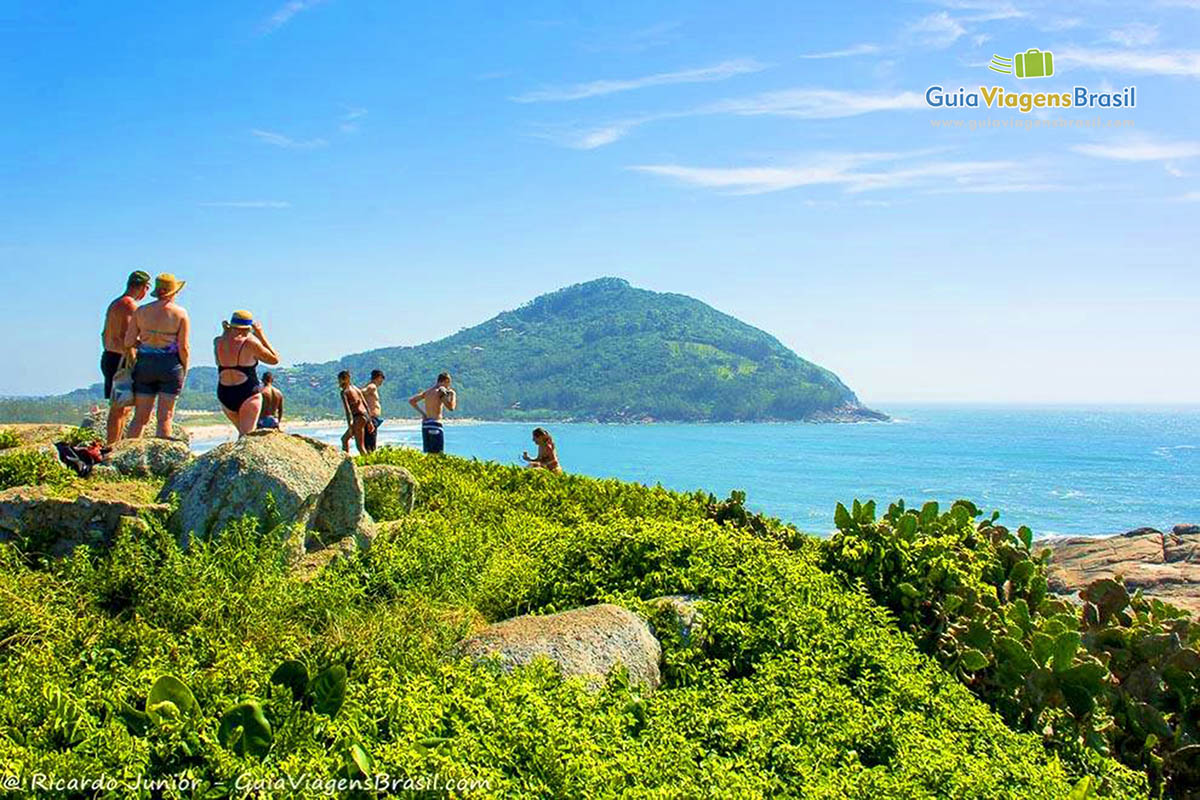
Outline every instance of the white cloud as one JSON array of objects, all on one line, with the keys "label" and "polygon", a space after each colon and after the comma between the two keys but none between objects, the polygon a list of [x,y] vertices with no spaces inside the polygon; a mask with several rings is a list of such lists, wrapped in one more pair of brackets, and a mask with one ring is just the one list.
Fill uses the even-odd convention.
[{"label": "white cloud", "polygon": [[1177,178],[1185,177],[1186,173],[1176,165],[1170,163],[1164,164],[1164,169],[1168,175]]},{"label": "white cloud", "polygon": [[1177,199],[1184,202],[1200,202],[1200,190],[1186,193],[1178,198]]},{"label": "white cloud", "polygon": [[[535,134],[539,138],[545,139],[570,148],[588,150],[611,144],[622,139],[640,125],[667,118],[673,115],[664,114],[617,121],[590,128],[566,127],[550,127],[544,128]],[[678,114],[673,116],[683,116]]]},{"label": "white cloud", "polygon": [[313,149],[326,146],[328,142],[324,139],[318,138],[307,140],[296,140],[279,133],[258,129],[254,129],[249,132],[261,141],[279,147],[289,149]]},{"label": "white cloud", "polygon": [[1077,28],[1083,25],[1083,19],[1076,17],[1061,17],[1048,20],[1044,22],[1039,26],[1041,30],[1046,31],[1055,32],[1073,29]]},{"label": "white cloud", "polygon": [[339,125],[339,130],[344,133],[354,133],[358,131],[360,125],[359,120],[368,114],[368,110],[364,108],[355,107],[347,109],[346,113],[342,115]]},{"label": "white cloud", "polygon": [[815,53],[801,54],[798,58],[805,59],[831,59],[874,54],[880,52],[880,46],[873,44],[863,43],[854,45],[844,49]]},{"label": "white cloud", "polygon": [[1134,22],[1123,27],[1111,30],[1106,37],[1108,41],[1115,42],[1125,47],[1141,47],[1149,45],[1157,40],[1159,32],[1158,26],[1138,22]]},{"label": "white cloud", "polygon": [[576,149],[595,149],[620,140],[642,125],[672,119],[721,115],[752,116],[776,116],[806,119],[823,119],[842,118],[882,111],[916,110],[926,108],[923,96],[914,92],[860,92],[822,89],[792,89],[726,100],[688,110],[651,114],[614,121],[592,127],[543,128],[536,136]]},{"label": "white cloud", "polygon": [[939,11],[922,18],[908,27],[908,33],[918,44],[942,48],[950,46],[967,33],[967,29],[946,11]]},{"label": "white cloud", "polygon": [[699,113],[726,113],[738,115],[767,115],[814,119],[842,118],[880,111],[914,110],[926,108],[924,97],[913,91],[893,92],[870,92],[807,88],[768,92],[744,98],[725,100],[706,107]]},{"label": "white cloud", "polygon": [[1126,161],[1165,161],[1190,158],[1200,156],[1200,141],[1173,141],[1157,140],[1146,137],[1127,137],[1109,142],[1079,145],[1072,148],[1075,152],[1098,158]]},{"label": "white cloud", "polygon": [[274,12],[263,25],[263,32],[268,33],[277,29],[288,23],[295,16],[300,13],[323,3],[326,0],[290,0]]},{"label": "white cloud", "polygon": [[976,34],[971,39],[972,43],[975,47],[979,47],[985,44],[993,38],[990,34]]},{"label": "white cloud", "polygon": [[1152,52],[1121,50],[1101,50],[1077,47],[1057,48],[1053,51],[1056,62],[1060,65],[1075,65],[1098,69],[1110,69],[1129,72],[1165,75],[1178,75],[1200,77],[1200,51],[1164,51]]},{"label": "white cloud", "polygon": [[253,201],[238,201],[206,202],[198,204],[202,207],[219,208],[242,208],[265,209],[282,209],[291,207],[290,202],[280,201],[255,200]]},{"label": "white cloud", "polygon": [[763,166],[716,168],[665,164],[631,166],[632,170],[668,178],[693,186],[723,190],[733,194],[758,194],[812,186],[840,186],[846,194],[910,186],[925,186],[943,184],[960,187],[970,187],[979,176],[992,176],[1020,169],[1020,164],[1004,161],[947,161],[897,165],[869,170],[863,169],[869,165],[884,164],[910,157],[915,154],[875,153],[812,154],[805,163],[787,166]]},{"label": "white cloud", "polygon": [[722,62],[712,66],[651,75],[623,80],[601,80],[565,87],[533,91],[514,97],[514,101],[523,103],[572,101],[655,86],[688,83],[709,82],[725,80],[738,75],[757,72],[766,67],[753,59],[738,59]]}]

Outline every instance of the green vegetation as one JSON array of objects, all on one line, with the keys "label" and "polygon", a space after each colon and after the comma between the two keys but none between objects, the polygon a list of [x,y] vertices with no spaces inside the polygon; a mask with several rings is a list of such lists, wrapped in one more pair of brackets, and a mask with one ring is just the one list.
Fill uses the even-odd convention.
[{"label": "green vegetation", "polygon": [[[283,782],[288,775],[320,781],[381,776],[485,781],[482,796],[621,796],[987,797],[1145,796],[1144,778],[1087,749],[1060,757],[1033,734],[1015,732],[896,628],[892,615],[820,569],[820,544],[740,509],[740,503],[620,483],[384,449],[364,460],[407,467],[421,485],[415,510],[386,525],[369,551],[332,564],[305,582],[289,574],[280,545],[248,518],[182,553],[157,518],[127,529],[109,550],[86,550],[36,568],[10,543],[0,544],[0,772],[157,779],[185,774],[200,783],[195,796],[225,796],[240,774],[274,787],[269,797],[312,796]],[[545,661],[508,675],[453,659],[453,644],[485,620],[561,610],[599,601],[616,602],[658,620],[664,648],[664,686],[649,694],[617,674],[595,692],[577,680],[562,682]],[[645,602],[666,594],[700,595],[705,635],[685,640]]]},{"label": "green vegetation", "polygon": [[[373,368],[383,369],[389,378],[382,390],[386,407],[394,409],[414,392],[427,387],[441,370],[451,371],[463,397],[462,414],[487,419],[568,419],[630,421],[650,419],[691,421],[819,419],[829,415],[853,419],[884,418],[859,406],[856,396],[834,374],[797,356],[772,336],[689,297],[637,289],[617,278],[605,278],[556,291],[449,337],[414,347],[393,347],[347,356],[335,362],[276,370],[277,384],[287,395],[289,415],[326,416],[342,414],[335,374],[348,368],[358,381],[365,382]],[[217,411],[214,368],[196,367],[191,370],[180,408]],[[56,408],[72,401],[77,409],[68,418],[74,422],[98,394],[98,385],[90,391],[46,400]],[[27,419],[29,399],[0,400],[0,418]]]},{"label": "green vegetation", "polygon": [[19,446],[21,442],[20,438],[15,432],[10,429],[0,430],[0,450],[10,449]]},{"label": "green vegetation", "polygon": [[63,441],[70,445],[86,447],[96,443],[100,443],[104,441],[104,432],[91,428],[73,426],[64,430],[61,435],[60,441]]},{"label": "green vegetation", "polygon": [[1043,732],[1049,745],[1070,760],[1085,750],[1108,754],[1149,775],[1153,789],[1165,788],[1168,796],[1183,797],[1200,787],[1200,629],[1181,612],[1161,601],[1129,596],[1121,584],[1107,579],[1094,582],[1083,593],[1082,609],[1048,594],[1044,564],[1050,551],[1032,554],[1032,532],[1023,526],[1015,535],[964,500],[942,514],[935,502],[917,510],[893,503],[884,518],[876,521],[874,503],[855,503],[850,511],[839,504],[835,519],[839,532],[821,545],[824,568],[843,576],[896,614],[902,630],[1018,730]]},{"label": "green vegetation", "polygon": [[60,486],[69,482],[74,476],[61,463],[55,454],[37,448],[0,453],[0,490],[26,485],[39,485]]}]

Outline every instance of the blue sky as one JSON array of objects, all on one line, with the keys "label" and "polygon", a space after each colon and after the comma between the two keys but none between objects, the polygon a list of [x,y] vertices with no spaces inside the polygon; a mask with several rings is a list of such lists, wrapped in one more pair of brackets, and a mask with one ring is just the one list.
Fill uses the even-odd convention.
[{"label": "blue sky", "polygon": [[[192,314],[200,363],[212,363],[206,342],[233,308],[253,309],[288,362],[321,361],[350,352],[435,339],[562,285],[614,274],[646,288],[690,294],[769,331],[803,355],[836,371],[865,401],[1200,402],[1200,285],[1196,255],[1200,238],[1200,1],[1057,3],[979,0],[879,3],[399,3],[364,0],[248,0],[186,4],[0,1],[0,292],[4,294],[0,394],[59,392],[95,381],[100,315],[132,268],[174,272],[190,282],[181,298]],[[924,92],[933,83],[953,90],[998,85],[1011,92],[1138,89],[1133,110],[929,109]],[[1029,81],[988,71],[987,61],[1035,47],[1054,52],[1056,75]],[[1128,120],[1122,128],[935,128],[933,120]]]}]

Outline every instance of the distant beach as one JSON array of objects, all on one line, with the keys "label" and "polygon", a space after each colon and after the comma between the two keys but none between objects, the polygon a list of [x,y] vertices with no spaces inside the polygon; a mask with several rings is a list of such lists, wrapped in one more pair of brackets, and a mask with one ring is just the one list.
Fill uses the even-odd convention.
[{"label": "distant beach", "polygon": [[[831,531],[835,503],[874,498],[883,507],[901,497],[910,505],[934,500],[944,504],[967,498],[985,510],[1000,509],[1002,523],[1012,526],[1030,525],[1038,536],[1115,534],[1144,526],[1166,529],[1177,523],[1200,523],[1200,409],[904,406],[888,409],[896,424],[825,425],[800,423],[726,424],[647,424],[545,423],[555,436],[566,471],[727,495],[731,489],[746,489],[750,506],[817,534]],[[532,446],[528,436],[535,424],[454,419],[447,422],[447,453],[513,464]],[[386,421],[379,443],[419,448],[419,423],[413,418]],[[338,419],[288,422],[286,429],[335,444],[345,425]],[[233,435],[231,425],[193,427],[194,450],[204,450]]]}]

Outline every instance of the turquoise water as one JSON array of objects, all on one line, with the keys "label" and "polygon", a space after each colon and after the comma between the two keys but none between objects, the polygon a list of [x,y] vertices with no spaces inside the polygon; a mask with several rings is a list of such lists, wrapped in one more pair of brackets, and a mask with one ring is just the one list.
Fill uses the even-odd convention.
[{"label": "turquoise water", "polygon": [[[1039,536],[1054,533],[1098,534],[1200,521],[1200,408],[1162,409],[1108,408],[1104,409],[948,407],[887,407],[896,422],[859,424],[655,424],[651,425],[547,424],[557,442],[565,470],[687,490],[701,488],[722,496],[739,487],[748,493],[748,505],[813,532],[829,532],[836,502],[873,498],[882,505],[902,497],[911,505],[932,499],[947,503],[965,496],[987,510],[1000,509],[1005,524],[1029,524]],[[534,450],[528,436],[534,425],[501,423],[446,425],[448,453],[518,464],[522,450]],[[408,425],[385,425],[379,441],[419,447],[419,431]],[[321,432],[317,436],[331,442],[341,433]]]}]

